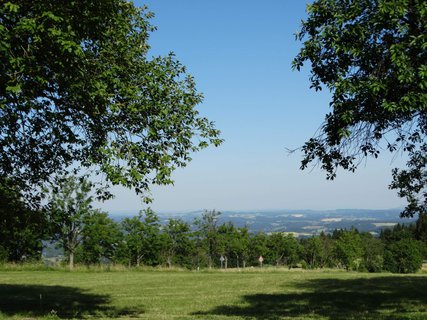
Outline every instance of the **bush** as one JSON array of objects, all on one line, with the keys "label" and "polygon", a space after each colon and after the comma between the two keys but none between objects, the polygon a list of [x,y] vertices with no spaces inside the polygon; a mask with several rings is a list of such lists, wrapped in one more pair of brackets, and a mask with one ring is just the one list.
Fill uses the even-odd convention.
[{"label": "bush", "polygon": [[8,257],[8,253],[7,250],[0,245],[0,264],[2,264],[6,262]]},{"label": "bush", "polygon": [[384,269],[394,273],[412,273],[416,272],[421,268],[423,259],[422,256],[420,243],[418,241],[411,239],[407,238],[391,243],[386,247],[384,257]]}]

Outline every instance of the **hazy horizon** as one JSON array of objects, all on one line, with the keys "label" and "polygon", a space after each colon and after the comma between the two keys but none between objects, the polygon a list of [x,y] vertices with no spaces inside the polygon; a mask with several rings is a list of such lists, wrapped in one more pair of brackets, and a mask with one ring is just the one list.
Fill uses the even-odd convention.
[{"label": "hazy horizon", "polygon": [[[253,209],[231,210],[225,209],[219,210],[215,209],[194,209],[190,210],[168,211],[155,211],[155,213],[159,215],[180,214],[184,215],[188,214],[201,213],[207,210],[209,211],[212,210],[223,213],[258,213],[262,214],[267,213],[302,213],[300,212],[309,213],[336,213],[348,211],[352,211],[369,212],[376,211],[380,212],[399,211],[403,210],[403,207],[397,207],[395,208],[379,208],[375,209],[365,208],[346,208],[326,209],[322,210],[310,209],[288,209],[284,208],[276,209]],[[142,210],[147,208],[150,206],[139,209],[132,209],[126,210],[110,211],[106,210],[110,215],[115,216],[123,216],[134,215],[138,214]]]}]

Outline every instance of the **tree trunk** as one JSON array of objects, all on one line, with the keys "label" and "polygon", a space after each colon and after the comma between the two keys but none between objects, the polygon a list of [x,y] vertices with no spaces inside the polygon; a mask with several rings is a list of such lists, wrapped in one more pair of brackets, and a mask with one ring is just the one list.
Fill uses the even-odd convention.
[{"label": "tree trunk", "polygon": [[225,257],[225,269],[227,269],[228,265],[228,259],[226,255]]},{"label": "tree trunk", "polygon": [[243,265],[244,270],[246,267],[246,263],[245,259],[243,259],[242,263]]},{"label": "tree trunk", "polygon": [[239,269],[239,257],[237,253],[236,255],[236,259],[237,269]]},{"label": "tree trunk", "polygon": [[70,251],[69,254],[69,268],[71,271],[74,267],[74,252]]}]

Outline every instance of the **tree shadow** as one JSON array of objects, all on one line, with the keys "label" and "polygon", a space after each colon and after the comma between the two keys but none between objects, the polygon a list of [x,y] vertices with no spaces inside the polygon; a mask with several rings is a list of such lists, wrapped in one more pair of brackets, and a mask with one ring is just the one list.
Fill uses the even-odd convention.
[{"label": "tree shadow", "polygon": [[323,317],[340,320],[349,319],[379,319],[398,320],[407,318],[414,319],[427,319],[427,277],[389,277],[364,278],[344,280],[338,279],[321,279],[309,280],[284,288],[284,293],[244,295],[240,305],[227,305],[219,306],[207,312],[198,312],[194,315],[214,315],[237,316],[247,319],[256,319],[273,320],[285,317],[309,317],[314,318]]},{"label": "tree shadow", "polygon": [[140,309],[133,309],[127,308],[121,309],[110,306],[111,298],[107,295],[94,294],[78,288],[61,286],[31,285],[0,284],[0,314],[7,316],[19,315],[29,317],[45,316],[50,314],[55,315],[60,318],[75,318],[98,317],[104,317],[115,318],[124,316],[131,317],[136,317],[144,312]]}]

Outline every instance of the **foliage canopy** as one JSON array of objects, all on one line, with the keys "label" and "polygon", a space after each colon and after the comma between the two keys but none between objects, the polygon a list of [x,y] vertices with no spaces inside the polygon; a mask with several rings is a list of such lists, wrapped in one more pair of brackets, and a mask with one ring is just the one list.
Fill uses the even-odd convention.
[{"label": "foliage canopy", "polygon": [[[302,149],[304,153],[302,168],[306,168],[312,161],[319,161],[321,168],[325,170],[329,179],[334,179],[338,167],[354,171],[362,159],[369,156],[377,157],[381,150],[385,148],[392,152],[400,150],[410,154],[418,151],[425,152],[421,147],[425,142],[427,131],[427,5],[425,0],[315,0],[308,8],[308,16],[297,36],[300,41],[304,41],[302,49],[293,61],[293,67],[298,70],[306,63],[311,63],[310,85],[318,91],[325,87],[332,92],[331,112],[327,115],[318,135],[306,142]],[[414,210],[406,213],[413,216]]]},{"label": "foliage canopy", "polygon": [[211,144],[220,145],[219,132],[207,119],[200,116],[195,106],[202,101],[202,96],[197,91],[192,77],[186,73],[185,67],[175,59],[173,54],[163,57],[148,58],[149,47],[148,42],[149,35],[155,28],[148,22],[152,15],[146,8],[139,8],[124,0],[57,1],[51,0],[10,0],[0,4],[0,176],[12,177],[24,188],[30,189],[35,185],[42,185],[53,174],[61,174],[72,165],[93,168],[104,176],[108,182],[134,188],[137,193],[144,194],[150,184],[171,184],[170,174],[175,167],[185,166],[190,159],[190,153]]},{"label": "foliage canopy", "polygon": [[31,210],[22,200],[22,196],[19,190],[9,180],[0,178],[0,263],[3,260],[15,262],[20,262],[39,259],[43,248],[43,244],[42,240],[47,240],[49,231],[47,225],[47,219],[44,211]]}]

